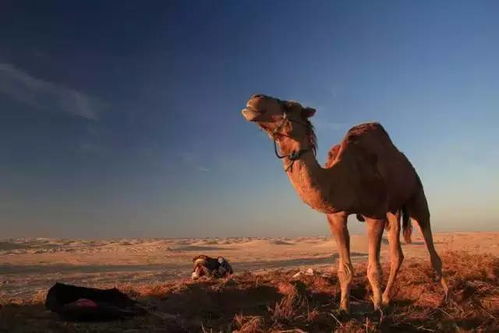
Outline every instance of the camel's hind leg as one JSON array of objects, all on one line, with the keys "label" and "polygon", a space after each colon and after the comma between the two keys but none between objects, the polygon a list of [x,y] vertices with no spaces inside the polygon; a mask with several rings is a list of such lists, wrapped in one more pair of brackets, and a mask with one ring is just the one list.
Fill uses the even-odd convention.
[{"label": "camel's hind leg", "polygon": [[346,312],[349,312],[349,298],[353,275],[353,268],[350,257],[350,238],[347,226],[347,214],[343,213],[339,213],[335,214],[331,214],[327,215],[331,231],[336,241],[339,258],[338,277],[340,284],[341,292],[340,309]]},{"label": "camel's hind leg", "polygon": [[372,301],[373,301],[374,309],[377,310],[381,308],[382,297],[381,293],[382,271],[379,258],[382,235],[385,224],[385,220],[367,218],[366,220],[368,232],[368,261],[367,276],[371,286],[373,294]]},{"label": "camel's hind leg", "polygon": [[437,253],[434,245],[430,222],[430,215],[424,191],[421,189],[411,201],[408,206],[410,217],[414,219],[418,225],[423,236],[427,249],[429,253],[432,266],[435,273],[435,281],[441,282],[446,298],[448,294],[448,287],[442,272],[442,261]]},{"label": "camel's hind leg", "polygon": [[404,258],[401,247],[400,242],[400,211],[394,214],[392,213],[387,213],[387,223],[389,224],[389,228],[388,232],[389,234],[388,241],[389,239],[390,259],[391,264],[390,267],[390,272],[388,280],[387,285],[383,294],[382,299],[383,305],[389,305],[392,294],[392,289],[398,272]]}]

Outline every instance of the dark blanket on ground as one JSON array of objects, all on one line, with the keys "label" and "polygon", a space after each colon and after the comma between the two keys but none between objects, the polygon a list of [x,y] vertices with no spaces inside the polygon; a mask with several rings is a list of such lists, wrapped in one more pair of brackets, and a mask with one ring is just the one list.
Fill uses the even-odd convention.
[{"label": "dark blanket on ground", "polygon": [[60,315],[62,319],[70,321],[105,321],[119,319],[123,319],[132,316],[144,314],[145,310],[138,306],[137,302],[131,299],[126,295],[115,288],[106,290],[68,285],[60,283],[56,283],[48,292],[45,303],[46,308]]}]

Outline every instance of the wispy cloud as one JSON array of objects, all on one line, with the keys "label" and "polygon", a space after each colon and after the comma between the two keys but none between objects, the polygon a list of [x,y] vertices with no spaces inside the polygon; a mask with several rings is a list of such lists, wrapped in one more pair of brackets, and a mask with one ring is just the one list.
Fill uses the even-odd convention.
[{"label": "wispy cloud", "polygon": [[198,154],[190,152],[182,152],[181,154],[180,152],[180,157],[183,164],[190,167],[195,169],[196,170],[202,172],[208,172],[211,170],[205,166],[201,163],[200,162],[200,158]]},{"label": "wispy cloud", "polygon": [[72,89],[38,78],[34,77],[10,64],[4,63],[0,63],[0,93],[7,95],[19,102],[23,103],[42,110],[48,110],[66,113],[92,120],[96,120],[104,107],[103,103],[97,99],[79,91]]},{"label": "wispy cloud", "polygon": [[202,166],[198,166],[197,169],[199,171],[204,172],[208,172],[211,170],[207,168]]}]

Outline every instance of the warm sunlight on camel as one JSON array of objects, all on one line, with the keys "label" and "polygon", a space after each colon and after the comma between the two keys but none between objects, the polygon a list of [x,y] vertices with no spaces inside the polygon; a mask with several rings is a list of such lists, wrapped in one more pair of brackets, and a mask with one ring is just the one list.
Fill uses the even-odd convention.
[{"label": "warm sunlight on camel", "polygon": [[[420,228],[429,252],[436,278],[442,285],[446,294],[448,289],[442,274],[442,262],[435,249],[430,224],[430,215],[422,184],[415,170],[407,158],[394,145],[383,127],[377,123],[367,123],[358,125],[350,129],[340,144],[332,148],[325,168],[321,167],[316,159],[316,137],[309,119],[315,114],[315,109],[304,107],[295,101],[285,101],[259,94],[251,97],[242,113],[245,119],[255,123],[266,132],[279,148],[280,152],[276,149],[276,155],[283,160],[283,166],[293,186],[302,200],[315,210],[325,213],[338,246],[339,258],[338,276],[341,288],[340,308],[349,312],[349,296],[353,273],[350,255],[350,239],[347,227],[347,216],[354,213],[366,220],[369,244],[367,276],[372,287],[374,308],[379,310],[382,304],[389,304],[394,282],[403,259],[399,236],[401,211],[417,222]],[[381,282],[382,272],[379,260],[379,255],[383,229],[388,222],[391,266],[389,278],[385,290],[381,294]],[[407,241],[410,237],[410,229],[409,218],[404,220],[404,235]]]}]

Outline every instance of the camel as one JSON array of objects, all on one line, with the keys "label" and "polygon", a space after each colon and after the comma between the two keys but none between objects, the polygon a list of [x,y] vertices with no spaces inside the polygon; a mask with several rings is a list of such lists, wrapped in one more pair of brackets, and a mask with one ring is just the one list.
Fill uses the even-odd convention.
[{"label": "camel", "polygon": [[[410,240],[410,229],[409,216],[419,226],[429,254],[436,281],[440,282],[447,297],[448,288],[442,273],[442,262],[435,248],[430,223],[430,215],[422,184],[418,175],[406,156],[397,149],[384,129],[379,123],[366,123],[355,126],[348,131],[340,144],[332,148],[326,167],[322,168],[316,159],[316,138],[312,124],[309,119],[315,114],[316,110],[294,101],[287,101],[261,94],[251,96],[242,112],[243,117],[248,121],[256,123],[274,142],[275,155],[282,160],[284,169],[299,197],[312,208],[327,215],[330,229],[335,239],[339,252],[338,275],[341,291],[340,310],[348,313],[350,309],[349,297],[353,274],[353,269],[350,256],[350,238],[347,226],[347,215],[355,214],[366,222],[368,237],[368,258],[367,275],[372,291],[372,299],[374,310],[379,310],[390,303],[394,283],[404,257],[400,243],[400,216],[405,214],[403,230],[406,240]],[[379,258],[383,230],[387,222],[389,226],[390,272],[385,291],[381,293],[381,283],[382,273]]]}]

